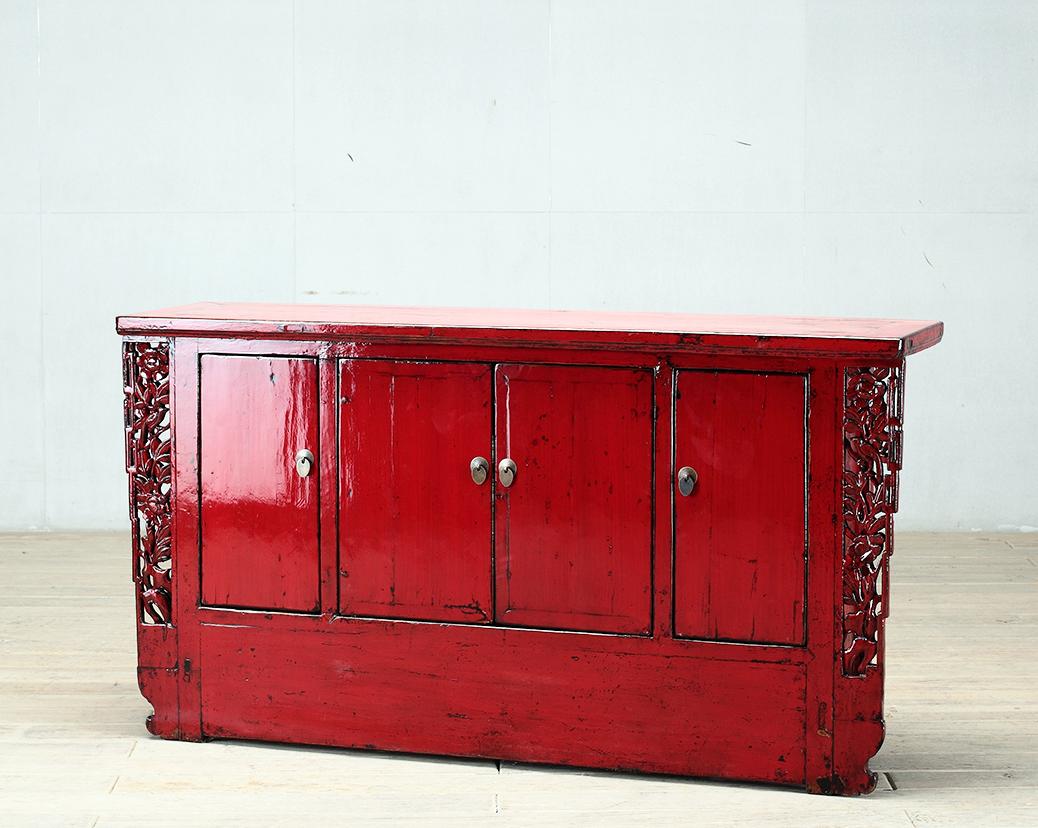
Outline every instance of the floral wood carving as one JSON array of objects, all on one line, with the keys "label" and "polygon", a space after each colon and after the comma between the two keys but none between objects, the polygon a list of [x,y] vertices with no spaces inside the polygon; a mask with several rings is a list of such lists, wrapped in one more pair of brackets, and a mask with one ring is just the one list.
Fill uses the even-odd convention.
[{"label": "floral wood carving", "polygon": [[843,580],[843,675],[864,677],[869,666],[878,664],[882,656],[883,622],[889,610],[887,598],[889,562],[893,542],[892,529],[898,499],[897,478],[901,466],[903,394],[903,366],[881,368],[847,368],[844,379],[844,432],[843,508],[844,516]]},{"label": "floral wood carving", "polygon": [[169,348],[168,342],[129,342],[124,344],[124,416],[126,439],[126,465],[129,476],[129,503],[133,549],[133,577],[136,587],[139,622],[145,624],[172,625],[172,587],[171,444]]}]

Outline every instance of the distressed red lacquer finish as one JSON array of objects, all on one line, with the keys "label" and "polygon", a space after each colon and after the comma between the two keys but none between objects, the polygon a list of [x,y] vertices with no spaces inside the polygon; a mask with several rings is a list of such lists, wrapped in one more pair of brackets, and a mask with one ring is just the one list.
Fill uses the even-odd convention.
[{"label": "distressed red lacquer finish", "polygon": [[278,626],[237,632],[224,625],[203,625],[203,729],[209,735],[282,741],[289,722],[295,739],[309,743],[470,756],[726,778],[804,785],[804,664],[699,658],[678,646],[634,646],[624,637],[605,647],[598,635],[376,622],[350,625],[339,637],[315,635],[310,629]]},{"label": "distressed red lacquer finish", "polygon": [[904,357],[940,341],[940,322],[426,309],[204,304],[119,318],[124,344],[125,416],[141,690],[156,710],[147,727],[158,736],[193,740],[226,737],[481,757],[770,782],[841,795],[868,792],[876,783],[867,763],[882,741],[883,625],[889,613],[889,562],[901,454]]},{"label": "distressed red lacquer finish", "polygon": [[807,376],[798,374],[715,371],[680,371],[677,381],[675,409],[675,466],[694,470],[697,479],[689,495],[679,491],[675,506],[675,631],[678,635],[709,639],[797,645],[804,643],[807,523],[806,508],[807,458],[806,446]]},{"label": "distressed red lacquer finish", "polygon": [[[496,508],[496,619],[502,623],[544,628],[626,633],[647,633],[651,615],[652,421],[653,403],[651,370],[575,366],[503,364],[497,367],[497,418],[498,472]],[[500,463],[515,463],[514,479],[507,478]]]},{"label": "distressed red lacquer finish", "polygon": [[[489,545],[491,521],[491,368],[483,364],[357,360],[342,360],[338,406],[340,413],[340,474],[339,567],[340,607],[343,614],[446,621],[490,622],[492,613]],[[479,484],[473,479],[472,462],[484,461]]]},{"label": "distressed red lacquer finish", "polygon": [[[201,573],[202,601],[205,605],[317,612],[319,590],[317,428],[317,367],[314,359],[276,356],[202,355],[201,362],[200,472],[201,502]],[[305,462],[305,477],[297,472],[299,453],[308,451],[314,458]]]}]

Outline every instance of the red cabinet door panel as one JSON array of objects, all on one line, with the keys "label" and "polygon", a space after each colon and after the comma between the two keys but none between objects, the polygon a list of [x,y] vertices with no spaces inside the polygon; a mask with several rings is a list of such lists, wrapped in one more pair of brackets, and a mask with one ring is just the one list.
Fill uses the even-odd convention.
[{"label": "red cabinet door panel", "polygon": [[690,465],[699,475],[691,495],[682,497],[675,479],[673,490],[675,514],[675,634],[704,639],[801,645],[804,640],[804,601],[806,570],[806,377],[801,375],[682,370],[678,373],[675,406],[675,477],[679,468]]},{"label": "red cabinet door panel", "polygon": [[340,375],[340,487],[339,558],[340,611],[345,614],[423,620],[489,623],[491,619],[491,514],[492,470],[481,485],[474,482],[469,465],[476,456],[492,461],[491,368],[480,364],[355,360],[342,360]]},{"label": "red cabinet door panel", "polygon": [[510,458],[518,467],[510,489],[497,480],[495,521],[496,617],[502,623],[546,628],[623,633],[648,633],[651,622],[653,407],[653,374],[643,369],[534,365],[500,365],[497,370],[496,389],[497,461]]},{"label": "red cabinet door panel", "polygon": [[296,452],[306,449],[318,458],[317,362],[311,358],[203,355],[201,359],[200,485],[201,495],[201,599],[206,605],[307,612],[319,609],[318,470],[315,464],[306,478],[296,471]]}]

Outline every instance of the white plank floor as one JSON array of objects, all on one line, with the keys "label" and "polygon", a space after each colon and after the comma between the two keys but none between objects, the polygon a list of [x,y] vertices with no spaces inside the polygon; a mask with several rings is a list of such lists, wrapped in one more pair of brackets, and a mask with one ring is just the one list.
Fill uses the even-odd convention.
[{"label": "white plank floor", "polygon": [[909,826],[1038,826],[1038,535],[900,535],[894,560],[893,614],[888,633],[887,740],[874,766],[885,774],[875,795],[854,799],[828,798],[775,788],[344,751],[220,742],[192,744],[154,740],[143,728],[149,708],[136,689],[133,612],[127,537],[119,534],[0,535],[0,828],[25,825],[119,826],[250,825],[580,825]]}]

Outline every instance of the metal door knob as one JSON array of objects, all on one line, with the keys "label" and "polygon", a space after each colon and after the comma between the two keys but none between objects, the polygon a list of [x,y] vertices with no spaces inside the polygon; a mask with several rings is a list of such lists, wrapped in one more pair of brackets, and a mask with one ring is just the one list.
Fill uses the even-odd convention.
[{"label": "metal door knob", "polygon": [[513,460],[506,458],[501,460],[498,467],[499,479],[502,485],[507,488],[513,484],[517,471],[517,467]]},{"label": "metal door knob", "polygon": [[679,490],[681,495],[686,497],[692,494],[698,481],[698,474],[695,469],[689,466],[685,466],[679,469],[677,477]]},{"label": "metal door knob", "polygon": [[479,456],[475,456],[470,463],[470,472],[473,482],[478,485],[482,485],[487,479],[489,472],[489,464],[486,458]]},{"label": "metal door knob", "polygon": [[302,449],[297,452],[295,459],[295,467],[299,476],[304,478],[310,475],[314,461],[314,456],[308,449]]}]

